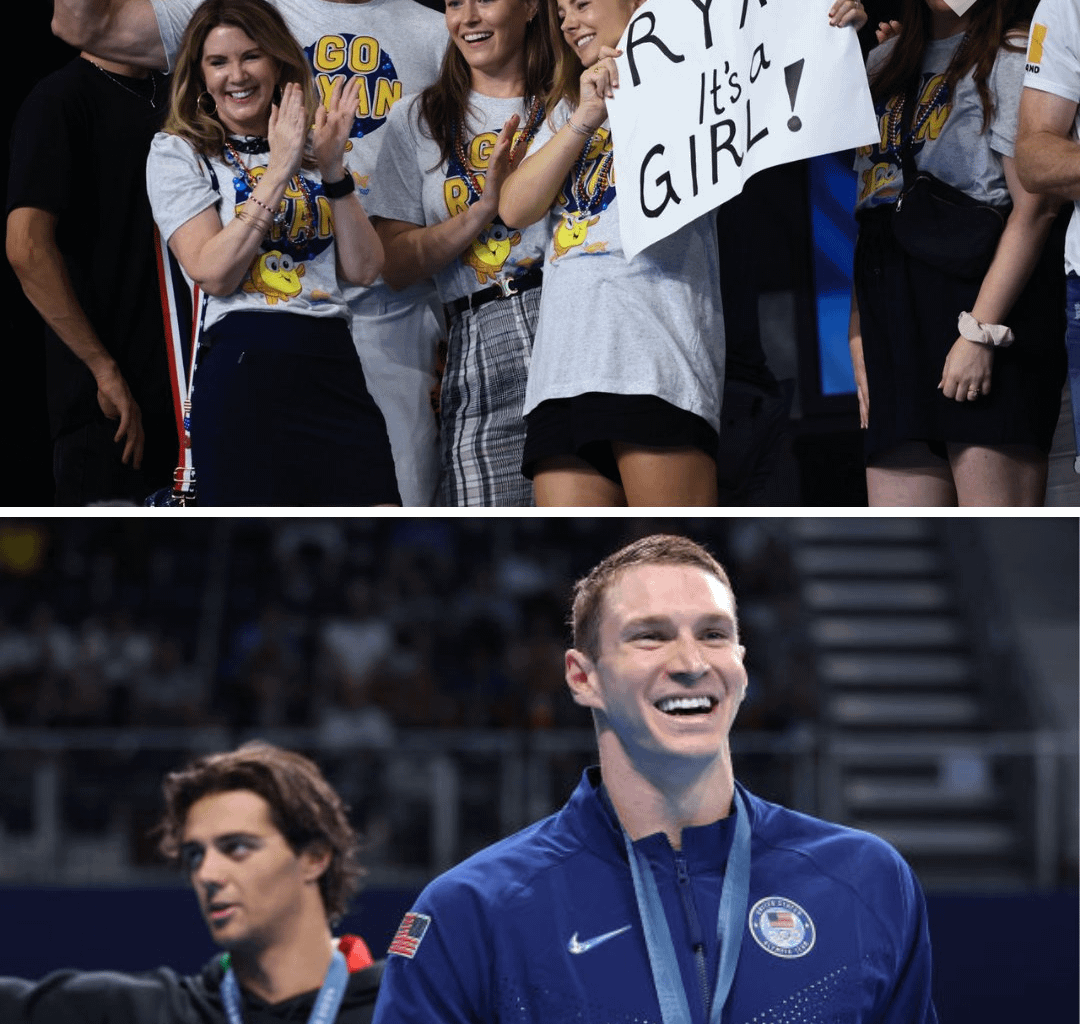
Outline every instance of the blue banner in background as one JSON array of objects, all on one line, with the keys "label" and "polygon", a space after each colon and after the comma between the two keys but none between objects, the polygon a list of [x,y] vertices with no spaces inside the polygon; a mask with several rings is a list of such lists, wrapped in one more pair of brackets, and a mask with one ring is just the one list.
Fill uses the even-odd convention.
[{"label": "blue banner in background", "polygon": [[[941,1024],[1025,1024],[1032,1021],[1076,1021],[1080,980],[1080,900],[1076,891],[1001,895],[928,894],[927,903],[934,958],[934,996]],[[0,913],[9,939],[0,951],[0,974],[36,979],[57,968],[147,970],[166,963],[181,973],[195,973],[215,952],[190,891],[182,889],[77,889],[0,887]],[[339,930],[363,936],[375,957],[382,957],[401,920],[417,894],[409,889],[370,889],[362,892]]]},{"label": "blue banner in background", "polygon": [[813,247],[813,265],[820,374],[819,386],[823,395],[855,393],[855,385],[848,347],[848,333],[854,248],[857,228],[853,213],[856,195],[856,180],[850,153],[838,153],[809,160],[809,185]]}]

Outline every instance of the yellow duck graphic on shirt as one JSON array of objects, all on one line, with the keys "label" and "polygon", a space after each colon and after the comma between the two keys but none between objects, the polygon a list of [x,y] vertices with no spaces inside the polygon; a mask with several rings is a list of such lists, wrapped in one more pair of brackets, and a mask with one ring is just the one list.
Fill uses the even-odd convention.
[{"label": "yellow duck graphic on shirt", "polygon": [[[588,232],[588,228],[599,222],[599,216],[595,216],[589,219],[585,219],[564,213],[555,231],[553,241],[554,253],[551,258],[552,263],[571,249],[584,243]],[[583,251],[591,253],[603,251],[606,247],[606,241],[585,246]]]},{"label": "yellow duck graphic on shirt", "polygon": [[488,226],[469,246],[462,258],[462,262],[474,270],[480,284],[486,284],[489,280],[494,282],[511,254],[512,247],[520,242],[521,234],[517,231],[511,233],[508,227],[498,221]]},{"label": "yellow duck graphic on shirt", "polygon": [[304,276],[305,268],[304,263],[294,263],[293,258],[277,249],[259,255],[253,262],[249,271],[249,279],[244,281],[243,290],[250,293],[261,293],[271,307],[280,301],[286,301],[299,295],[303,288],[299,279]]}]

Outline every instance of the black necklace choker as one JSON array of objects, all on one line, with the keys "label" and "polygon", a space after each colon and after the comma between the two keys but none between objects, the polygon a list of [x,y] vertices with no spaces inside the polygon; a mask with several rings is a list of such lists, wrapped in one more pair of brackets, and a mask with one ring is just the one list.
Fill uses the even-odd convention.
[{"label": "black necklace choker", "polygon": [[238,137],[229,135],[228,140],[237,151],[248,154],[257,154],[269,152],[269,143],[267,138],[259,136],[248,136]]}]

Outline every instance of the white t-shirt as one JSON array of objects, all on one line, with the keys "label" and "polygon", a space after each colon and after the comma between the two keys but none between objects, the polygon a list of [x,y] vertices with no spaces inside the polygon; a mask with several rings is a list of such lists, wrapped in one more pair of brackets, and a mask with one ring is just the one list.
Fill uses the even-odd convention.
[{"label": "white t-shirt", "polygon": [[[1078,104],[1077,114],[1074,128],[1074,138],[1080,136],[1080,7],[1075,0],[1041,0],[1033,18],[1028,50],[1024,86],[1055,95]],[[1076,201],[1068,230],[1065,251],[1065,271],[1080,274],[1080,201]]]},{"label": "white t-shirt", "polygon": [[[938,96],[931,111],[926,109],[962,40],[963,34],[928,42],[923,61],[918,116],[925,118],[911,148],[916,167],[932,174],[979,201],[1000,206],[1011,202],[1001,157],[1014,155],[1024,58],[1022,52],[999,50],[987,83],[995,103],[987,131],[983,133],[983,106],[971,72],[961,78],[947,101]],[[888,146],[888,123],[896,96],[876,106],[882,136],[879,143],[856,150],[855,166],[858,177],[857,210],[895,202],[901,190],[902,176],[899,162]],[[867,62],[870,75],[884,62],[896,41],[890,40],[872,52]],[[911,114],[905,110],[902,131],[910,130]]]},{"label": "white t-shirt", "polygon": [[[352,137],[361,141],[359,163],[355,165],[361,177],[361,197],[365,202],[371,184],[364,180],[374,170],[381,138],[380,132],[392,105],[404,95],[421,91],[435,80],[448,39],[444,17],[414,0],[367,0],[363,3],[341,3],[328,0],[268,0],[279,12],[311,62],[319,96],[325,100],[337,77],[359,75],[365,78]],[[185,27],[201,0],[152,0],[163,45],[171,68]]]},{"label": "white t-shirt", "polygon": [[554,207],[554,226],[548,244],[539,318],[525,400],[526,414],[544,401],[594,392],[654,396],[700,417],[718,431],[724,371],[725,347],[715,215],[707,214],[627,260],[621,246],[614,171],[605,159],[611,150],[611,138],[605,127],[570,175]]},{"label": "white t-shirt", "polygon": [[[528,112],[523,98],[495,98],[472,93],[469,98],[469,115],[464,135],[466,168],[461,167],[456,156],[447,164],[441,162],[439,147],[421,125],[419,97],[414,97],[392,110],[377,170],[380,186],[379,194],[368,208],[371,215],[425,226],[444,222],[481,198],[489,154],[505,121],[516,112],[524,129]],[[498,220],[484,230],[466,251],[434,276],[440,297],[445,304],[543,265],[545,247],[551,231],[546,217],[522,230],[510,230]],[[526,152],[536,151],[551,137],[551,125],[546,117],[539,126]],[[567,114],[560,109],[560,127]]]},{"label": "white t-shirt", "polygon": [[[299,189],[292,183],[285,192],[286,217],[265,236],[239,288],[229,296],[208,296],[205,326],[209,327],[230,312],[283,310],[321,317],[337,316],[348,318],[350,314],[336,271],[336,258],[330,202],[323,193],[318,170],[303,168]],[[189,143],[178,136],[160,132],[153,139],[147,163],[147,187],[154,218],[166,243],[176,229],[207,208],[217,206],[223,228],[235,218],[237,208],[246,201],[251,187],[245,175],[219,155],[208,158],[217,179],[217,191],[203,162]],[[269,151],[261,154],[239,153],[240,158],[256,180],[268,161]],[[346,169],[352,170],[350,156],[346,154]]]}]

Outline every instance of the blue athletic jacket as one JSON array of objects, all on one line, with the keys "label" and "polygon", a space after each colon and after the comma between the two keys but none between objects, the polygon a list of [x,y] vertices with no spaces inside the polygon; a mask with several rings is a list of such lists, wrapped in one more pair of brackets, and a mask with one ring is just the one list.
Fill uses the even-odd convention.
[{"label": "blue athletic jacket", "polygon": [[[487,1022],[506,1024],[662,1024],[621,830],[601,793],[598,769],[589,769],[570,800],[558,813],[479,853],[433,881],[420,895],[391,945],[373,1024]],[[785,809],[743,791],[752,829],[749,907],[736,976],[722,1017],[726,1024],[937,1024],[930,993],[931,957],[923,894],[909,867],[894,849],[878,838]],[[716,923],[725,866],[734,831],[734,818],[683,831],[682,850],[674,851],[663,833],[636,842],[649,859],[661,895],[695,1024],[705,1024],[719,957]],[[702,979],[693,943],[704,942],[706,978]]]}]

